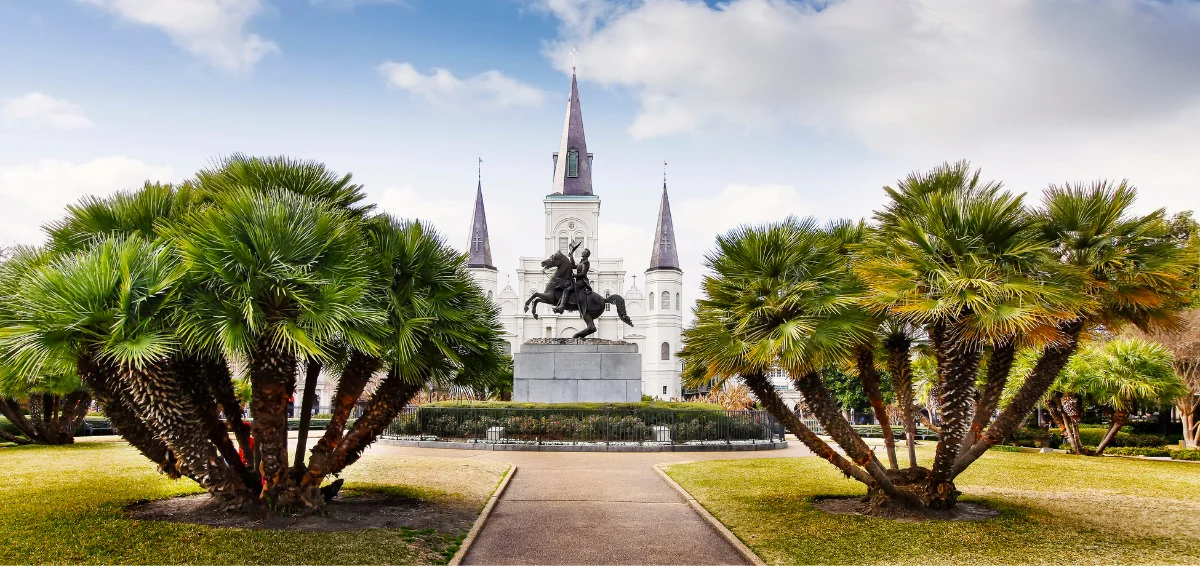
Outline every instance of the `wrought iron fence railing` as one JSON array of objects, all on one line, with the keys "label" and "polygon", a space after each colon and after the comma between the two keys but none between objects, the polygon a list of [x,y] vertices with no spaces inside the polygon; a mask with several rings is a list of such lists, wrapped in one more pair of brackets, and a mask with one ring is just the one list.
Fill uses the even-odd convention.
[{"label": "wrought iron fence railing", "polygon": [[675,410],[654,408],[637,409],[478,408],[474,407],[407,407],[389,426],[383,436],[429,440],[511,443],[676,443],[742,443],[769,442],[783,438],[784,429],[765,411]]}]

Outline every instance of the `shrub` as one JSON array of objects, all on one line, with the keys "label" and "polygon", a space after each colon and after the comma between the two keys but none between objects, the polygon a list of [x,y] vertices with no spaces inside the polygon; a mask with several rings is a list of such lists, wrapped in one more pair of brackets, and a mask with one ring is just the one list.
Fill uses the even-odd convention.
[{"label": "shrub", "polygon": [[1178,450],[1170,450],[1169,453],[1170,457],[1175,460],[1179,460],[1200,461],[1200,449],[1182,449]]},{"label": "shrub", "polygon": [[989,451],[1000,452],[1021,452],[1021,448],[1017,446],[1003,445],[996,445],[989,448]]},{"label": "shrub", "polygon": [[1027,447],[1036,447],[1047,446],[1051,448],[1059,448],[1062,444],[1062,438],[1060,434],[1050,431],[1034,427],[1016,430],[1011,436],[1011,443],[1016,446]]},{"label": "shrub", "polygon": [[[1118,433],[1111,446],[1118,447],[1153,447],[1166,445],[1167,440],[1164,436],[1156,434],[1139,434],[1127,432],[1123,429]],[[1097,446],[1108,432],[1107,427],[1080,427],[1080,439],[1083,444],[1089,446]]]},{"label": "shrub", "polygon": [[1165,448],[1159,447],[1115,447],[1106,449],[1105,454],[1124,456],[1166,457],[1171,455],[1171,451]]}]

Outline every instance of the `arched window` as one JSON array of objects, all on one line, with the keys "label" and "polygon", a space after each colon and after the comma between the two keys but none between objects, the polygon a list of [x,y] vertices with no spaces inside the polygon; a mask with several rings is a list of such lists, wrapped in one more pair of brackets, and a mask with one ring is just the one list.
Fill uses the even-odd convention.
[{"label": "arched window", "polygon": [[670,346],[668,342],[663,342],[660,346],[660,359],[664,361],[670,361]]},{"label": "arched window", "polygon": [[676,293],[675,297],[676,305],[676,310],[681,310],[681,298],[680,293]]},{"label": "arched window", "polygon": [[662,293],[662,299],[661,308],[664,310],[670,310],[670,294],[667,290]]},{"label": "arched window", "polygon": [[569,149],[567,157],[567,177],[578,177],[579,154],[577,149]]},{"label": "arched window", "polygon": [[487,297],[490,302],[493,298],[493,292],[489,290],[487,294]]},{"label": "arched window", "polygon": [[646,302],[648,302],[649,310],[651,311],[655,310],[655,295],[652,291],[649,296],[649,300]]},{"label": "arched window", "polygon": [[509,356],[511,356],[512,352],[512,348],[510,343],[506,342],[503,345],[503,349],[504,355]]}]

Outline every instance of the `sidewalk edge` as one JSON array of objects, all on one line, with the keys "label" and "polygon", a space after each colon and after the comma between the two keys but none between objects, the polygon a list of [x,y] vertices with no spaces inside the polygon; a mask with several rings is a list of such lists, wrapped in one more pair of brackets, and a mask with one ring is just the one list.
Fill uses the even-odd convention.
[{"label": "sidewalk edge", "polygon": [[469,532],[460,545],[458,550],[448,563],[449,566],[460,566],[477,537],[488,520],[496,504],[506,489],[510,481],[517,471],[517,465],[511,465],[500,485],[495,490],[482,510]]},{"label": "sidewalk edge", "polygon": [[[688,492],[665,473],[660,464],[656,464],[653,468],[658,475],[686,500],[690,507],[695,511],[716,531],[728,542],[751,564],[755,566],[766,566],[765,562],[759,557],[734,534],[710,513]],[[683,462],[673,462],[667,465],[690,463],[685,461]]]}]

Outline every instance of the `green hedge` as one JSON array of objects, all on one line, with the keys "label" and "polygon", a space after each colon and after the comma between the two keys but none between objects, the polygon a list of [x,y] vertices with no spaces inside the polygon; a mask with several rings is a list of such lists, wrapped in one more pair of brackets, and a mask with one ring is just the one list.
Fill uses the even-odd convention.
[{"label": "green hedge", "polygon": [[1181,449],[1179,450],[1171,450],[1169,454],[1172,459],[1179,460],[1200,461],[1200,449]]},{"label": "green hedge", "polygon": [[551,410],[543,406],[517,407],[507,404],[501,407],[423,406],[413,412],[402,414],[389,428],[388,434],[402,436],[429,436],[447,439],[483,439],[490,427],[503,427],[507,439],[525,441],[606,442],[644,442],[654,440],[654,426],[667,426],[673,442],[736,440],[767,440],[772,432],[765,426],[766,414],[728,413],[722,410],[667,409],[660,405],[636,403],[607,405],[600,409],[568,409],[558,406]]},{"label": "green hedge", "polygon": [[1161,447],[1115,447],[1106,449],[1105,454],[1124,456],[1136,456],[1159,457],[1164,457],[1171,456],[1171,450]]},{"label": "green hedge", "polygon": [[[1168,442],[1164,436],[1156,434],[1142,434],[1130,433],[1123,429],[1119,432],[1111,445],[1115,447],[1158,447],[1164,445]],[[1098,446],[1108,431],[1108,427],[1088,427],[1080,426],[1080,439],[1083,444],[1089,446]]]},{"label": "green hedge", "polygon": [[1049,431],[1036,428],[1025,428],[1015,431],[1010,438],[1010,444],[1022,447],[1042,447],[1038,440],[1043,441],[1044,445],[1053,448],[1059,448],[1062,444],[1062,439],[1061,435],[1053,431]]},{"label": "green hedge", "polygon": [[539,409],[569,411],[594,411],[603,410],[626,413],[651,409],[657,409],[673,411],[678,410],[693,410],[720,411],[724,410],[720,405],[700,402],[683,402],[649,401],[625,403],[543,403],[500,401],[458,401],[450,400],[430,403],[420,406],[436,408],[480,408],[503,409]]},{"label": "green hedge", "polygon": [[989,448],[989,451],[1002,452],[1022,452],[1021,448],[1016,446],[1004,445],[996,445]]}]

